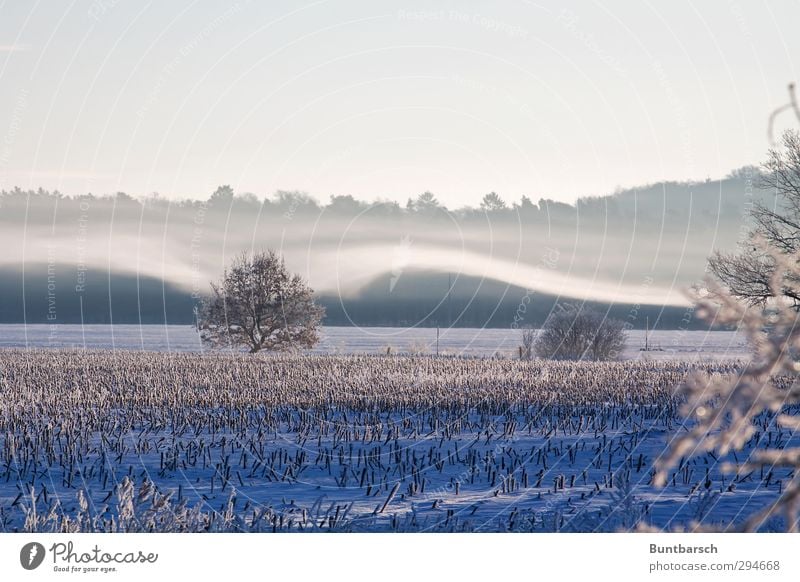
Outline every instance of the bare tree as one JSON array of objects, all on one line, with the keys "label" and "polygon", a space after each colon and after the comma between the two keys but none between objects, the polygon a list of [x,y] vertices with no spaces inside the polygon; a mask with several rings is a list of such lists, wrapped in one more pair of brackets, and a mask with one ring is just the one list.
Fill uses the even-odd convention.
[{"label": "bare tree", "polygon": [[559,310],[551,314],[545,322],[540,332],[534,347],[537,356],[548,359],[582,359],[585,355],[587,345],[583,338],[582,323],[577,321],[578,317],[578,310],[568,308]]},{"label": "bare tree", "polygon": [[608,318],[593,310],[571,306],[559,306],[559,310],[551,314],[545,323],[535,343],[534,349],[538,357],[561,360],[607,360],[616,359],[624,347],[626,339],[624,325],[621,321]]},{"label": "bare tree", "polygon": [[[761,203],[754,204],[751,215],[755,223],[746,246],[736,254],[716,253],[709,259],[710,271],[732,296],[752,306],[764,306],[773,294],[771,284],[776,266],[775,254],[793,256],[800,250],[800,132],[787,130],[782,137],[780,147],[770,150],[762,172],[754,177],[757,187],[774,193],[777,197],[777,203],[773,209]],[[789,272],[780,278],[783,286],[777,293],[791,300],[796,309],[800,308],[800,278]],[[768,254],[758,242],[762,241],[773,251]]]},{"label": "bare tree", "polygon": [[800,423],[795,412],[800,399],[799,366],[800,329],[797,312],[800,307],[800,133],[791,130],[782,136],[782,149],[770,150],[760,185],[777,193],[780,205],[773,210],[758,204],[751,213],[756,223],[750,247],[738,255],[716,254],[709,259],[710,268],[717,281],[710,280],[705,293],[698,293],[696,313],[710,322],[735,325],[746,334],[755,352],[739,373],[725,376],[694,373],[682,387],[684,414],[690,422],[690,429],[673,441],[668,451],[657,460],[654,483],[663,487],[676,465],[684,462],[686,455],[713,451],[718,458],[733,453],[734,463],[724,463],[723,468],[738,477],[769,467],[771,471],[781,468],[789,469],[789,477],[781,485],[781,497],[736,526],[729,524],[725,530],[758,531],[773,517],[780,516],[787,531],[800,532],[800,447],[776,444],[755,452],[745,460],[734,455],[763,427],[800,431]]},{"label": "bare tree", "polygon": [[523,327],[522,332],[521,344],[519,347],[519,357],[523,360],[529,360],[533,358],[536,333],[534,329],[530,327]]},{"label": "bare tree", "polygon": [[202,304],[200,319],[200,332],[203,342],[212,347],[246,346],[252,354],[263,349],[278,350],[299,347],[312,347],[318,340],[317,329],[324,314],[324,308],[315,304],[312,291],[299,276],[288,271],[282,258],[274,251],[251,254],[244,253],[235,258],[219,283],[211,283],[212,293]]},{"label": "bare tree", "polygon": [[618,359],[625,346],[626,340],[626,335],[624,322],[616,319],[605,317],[601,314],[596,312],[590,312],[589,316],[590,326],[589,324],[590,342],[589,353],[592,359],[596,361],[612,360]]}]

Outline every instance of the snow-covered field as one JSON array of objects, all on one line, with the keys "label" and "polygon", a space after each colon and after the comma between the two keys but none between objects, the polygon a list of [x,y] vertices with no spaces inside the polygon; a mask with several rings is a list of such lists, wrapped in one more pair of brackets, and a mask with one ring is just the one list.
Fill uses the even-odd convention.
[{"label": "snow-covered field", "polygon": [[688,456],[662,490],[651,485],[653,463],[683,426],[673,389],[690,370],[727,374],[736,370],[731,362],[630,361],[613,363],[528,362],[506,359],[356,356],[260,356],[124,351],[5,350],[0,357],[0,530],[80,531],[585,531],[630,529],[642,523],[668,529],[686,527],[693,521],[728,527],[776,499],[788,474],[770,467],[738,476],[721,473],[722,461],[743,461],[755,448],[793,444],[799,439],[764,416],[757,434],[736,457]]},{"label": "snow-covered field", "polygon": [[[202,346],[192,326],[170,325],[166,326],[150,325],[35,325],[0,325],[0,348],[22,348],[26,347],[112,349],[156,351],[202,351]],[[743,337],[735,332],[671,331],[655,331],[649,333],[649,345],[658,349],[646,352],[640,351],[645,342],[643,330],[633,330],[628,333],[627,347],[622,357],[628,359],[699,359],[742,358],[747,356],[747,346]],[[321,341],[313,353],[385,353],[389,346],[395,352],[413,350],[436,354],[436,329],[426,328],[327,327],[322,329]],[[515,355],[520,341],[521,331],[508,328],[498,329],[450,328],[441,330],[439,336],[439,353],[472,356]]]}]

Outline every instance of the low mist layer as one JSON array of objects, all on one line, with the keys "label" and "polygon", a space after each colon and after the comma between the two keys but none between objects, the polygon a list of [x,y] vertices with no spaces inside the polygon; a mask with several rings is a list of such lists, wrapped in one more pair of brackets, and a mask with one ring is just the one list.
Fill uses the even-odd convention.
[{"label": "low mist layer", "polygon": [[[752,188],[756,170],[745,168],[722,180],[699,183],[663,183],[602,197],[581,199],[574,205],[526,198],[509,204],[496,194],[487,195],[481,208],[446,209],[429,192],[410,200],[405,207],[393,202],[364,203],[347,196],[332,197],[326,205],[301,192],[280,192],[267,200],[221,187],[206,201],[170,201],[154,196],[138,200],[127,195],[67,197],[57,193],[16,191],[0,193],[0,243],[6,251],[0,258],[0,268],[23,275],[26,268],[40,273],[28,286],[81,294],[88,272],[127,277],[129,281],[151,280],[183,297],[196,300],[209,290],[209,281],[218,278],[233,255],[254,248],[278,248],[292,270],[300,272],[329,304],[354,302],[377,284],[386,285],[382,300],[388,307],[401,280],[413,272],[440,273],[444,284],[433,290],[420,285],[416,299],[426,304],[446,299],[459,278],[483,284],[491,281],[519,291],[557,298],[612,304],[686,307],[685,288],[703,278],[707,256],[715,249],[733,249],[747,230],[747,210],[756,197],[765,202],[765,196]],[[6,300],[4,319],[13,318],[13,309]]]}]

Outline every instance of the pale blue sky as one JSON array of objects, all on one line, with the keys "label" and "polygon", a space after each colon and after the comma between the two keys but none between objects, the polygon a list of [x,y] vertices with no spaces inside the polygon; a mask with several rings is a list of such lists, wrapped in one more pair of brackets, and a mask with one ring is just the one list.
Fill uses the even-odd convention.
[{"label": "pale blue sky", "polygon": [[[14,186],[56,188],[68,193],[124,191],[136,195],[157,191],[167,197],[205,197],[221,182],[265,196],[279,189],[301,189],[324,201],[331,193],[401,200],[429,189],[450,207],[475,204],[491,189],[512,201],[524,195],[565,200],[658,180],[715,177],[764,157],[769,112],[787,101],[787,83],[800,80],[799,2],[607,2],[543,3],[509,0],[494,2],[135,2],[131,0],[97,0],[90,2],[0,2],[0,189]],[[797,124],[788,113],[779,121],[779,129]]]}]

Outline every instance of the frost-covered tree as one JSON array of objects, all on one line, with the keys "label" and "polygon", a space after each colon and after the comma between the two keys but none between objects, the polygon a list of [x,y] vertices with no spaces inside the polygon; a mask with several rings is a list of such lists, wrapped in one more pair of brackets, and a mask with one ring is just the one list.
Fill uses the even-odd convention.
[{"label": "frost-covered tree", "polygon": [[200,313],[200,334],[204,343],[212,347],[247,347],[252,354],[261,350],[281,350],[300,347],[312,347],[318,340],[317,330],[325,311],[315,303],[312,289],[297,275],[289,272],[283,259],[274,251],[253,253],[244,253],[235,258],[218,283],[212,283],[212,294],[203,303]]},{"label": "frost-covered tree", "polygon": [[[724,285],[732,296],[754,306],[764,306],[776,291],[781,295],[790,299],[796,310],[800,308],[800,280],[788,273],[780,278],[782,286],[776,290],[771,288],[772,278],[777,265],[774,255],[791,256],[800,251],[800,132],[790,130],[783,134],[780,147],[771,149],[760,173],[751,175],[757,187],[776,195],[776,205],[771,207],[757,202],[750,213],[755,225],[746,244],[736,254],[716,252],[709,260],[709,270]],[[764,240],[773,252],[766,252],[761,245],[755,244],[756,239]]]},{"label": "frost-covered tree", "polygon": [[[674,440],[668,452],[656,462],[655,485],[665,485],[672,469],[684,458],[708,452],[723,456],[743,448],[759,429],[756,424],[759,418],[776,422],[779,427],[793,431],[800,429],[800,418],[796,413],[800,400],[800,384],[797,380],[800,369],[800,323],[792,298],[786,296],[784,289],[800,279],[799,255],[786,253],[760,242],[759,249],[774,267],[768,279],[765,308],[751,305],[739,299],[719,283],[709,282],[709,289],[697,300],[697,313],[707,320],[722,324],[738,325],[747,335],[754,348],[753,357],[738,375],[726,376],[698,373],[692,374],[682,388],[682,394],[685,399],[683,410],[689,429]],[[756,531],[775,516],[781,516],[786,530],[795,532],[799,530],[800,494],[800,447],[787,447],[779,443],[775,443],[736,462],[723,465],[728,472],[743,475],[764,469],[789,468],[791,477],[781,484],[781,494],[775,502],[731,528],[743,531]]]},{"label": "frost-covered tree", "polygon": [[625,345],[626,335],[623,322],[606,317],[602,314],[588,308],[571,306],[559,306],[559,309],[550,315],[543,326],[534,345],[535,354],[541,358],[561,360],[610,360],[618,357]]}]

